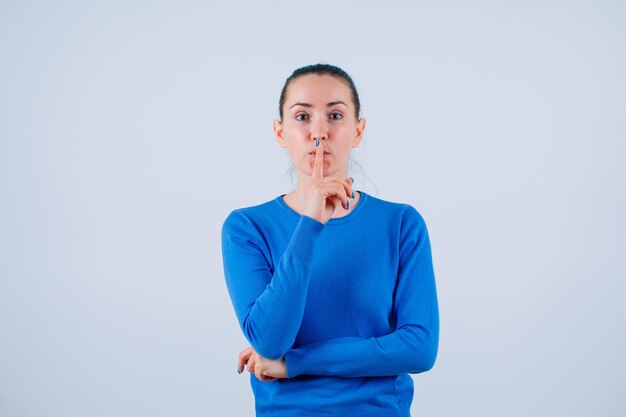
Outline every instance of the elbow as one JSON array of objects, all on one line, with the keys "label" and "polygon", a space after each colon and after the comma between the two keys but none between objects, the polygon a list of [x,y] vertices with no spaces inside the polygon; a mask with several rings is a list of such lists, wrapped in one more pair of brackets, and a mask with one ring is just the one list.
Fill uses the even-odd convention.
[{"label": "elbow", "polygon": [[250,323],[247,319],[244,323],[243,331],[246,338],[256,353],[264,358],[272,360],[277,360],[283,357],[291,347],[294,341],[290,341],[283,337],[271,334],[268,332],[260,332],[255,330],[254,326],[250,325]]},{"label": "elbow", "polygon": [[434,367],[436,360],[437,353],[431,351],[427,352],[421,351],[420,354],[415,356],[410,366],[409,373],[414,374],[423,373],[429,371]]},{"label": "elbow", "polygon": [[416,357],[414,362],[412,365],[412,369],[408,372],[414,374],[421,373],[429,371],[434,367],[436,361],[437,353],[436,349],[434,350],[430,350],[425,352],[423,350],[419,356],[420,357]]},{"label": "elbow", "polygon": [[278,360],[282,358],[286,353],[288,349],[284,349],[276,344],[270,343],[251,343],[254,350],[257,354],[264,358],[272,360]]},{"label": "elbow", "polygon": [[426,372],[430,370],[434,367],[437,358],[438,350],[438,334],[436,333],[424,332],[423,330],[416,334],[411,348],[409,369],[409,373],[414,374]]}]

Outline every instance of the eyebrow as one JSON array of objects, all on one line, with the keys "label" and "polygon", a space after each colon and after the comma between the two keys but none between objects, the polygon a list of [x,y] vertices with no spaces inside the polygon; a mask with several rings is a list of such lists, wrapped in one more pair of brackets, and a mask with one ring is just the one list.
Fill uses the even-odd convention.
[{"label": "eyebrow", "polygon": [[[308,107],[308,108],[312,107],[312,105],[308,103],[304,103],[298,102],[291,106],[290,109],[294,107],[300,105],[298,106]],[[341,101],[334,101],[327,104],[327,107],[330,107],[338,104],[342,104],[346,106],[348,105],[345,102]]]}]

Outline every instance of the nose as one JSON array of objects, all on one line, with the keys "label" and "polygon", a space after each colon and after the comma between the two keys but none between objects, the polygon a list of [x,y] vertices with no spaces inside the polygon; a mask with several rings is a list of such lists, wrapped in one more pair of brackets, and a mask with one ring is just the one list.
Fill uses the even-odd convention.
[{"label": "nose", "polygon": [[328,132],[327,127],[323,124],[325,123],[314,123],[311,127],[311,133],[310,131],[311,138],[313,141],[318,140],[327,140],[328,138]]},{"label": "nose", "polygon": [[327,139],[327,135],[323,134],[313,134],[312,133],[311,138],[313,141],[320,140],[320,141],[325,140]]}]

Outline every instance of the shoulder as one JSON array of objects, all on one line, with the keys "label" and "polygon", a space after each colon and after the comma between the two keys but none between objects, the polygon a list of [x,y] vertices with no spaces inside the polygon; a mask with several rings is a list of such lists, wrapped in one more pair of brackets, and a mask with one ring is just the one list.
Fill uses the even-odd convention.
[{"label": "shoulder", "polygon": [[255,205],[234,209],[226,217],[222,226],[222,236],[230,235],[249,236],[256,240],[261,238],[261,230],[272,229],[272,224],[276,224],[277,211],[281,209],[278,200],[280,196],[271,200]]},{"label": "shoulder", "polygon": [[224,224],[247,222],[253,222],[257,219],[270,215],[275,208],[277,203],[275,197],[274,199],[255,205],[235,209],[230,212],[225,219]]},{"label": "shoulder", "polygon": [[382,214],[395,219],[402,225],[413,224],[411,225],[425,227],[425,220],[421,213],[412,205],[408,203],[389,201],[371,195],[367,195],[368,201],[368,205],[378,214]]},{"label": "shoulder", "polygon": [[371,197],[374,206],[378,206],[380,210],[385,210],[392,215],[388,217],[392,222],[392,229],[402,257],[406,260],[417,255],[423,251],[430,252],[430,241],[429,232],[424,218],[420,212],[412,205],[408,203],[394,202]]}]

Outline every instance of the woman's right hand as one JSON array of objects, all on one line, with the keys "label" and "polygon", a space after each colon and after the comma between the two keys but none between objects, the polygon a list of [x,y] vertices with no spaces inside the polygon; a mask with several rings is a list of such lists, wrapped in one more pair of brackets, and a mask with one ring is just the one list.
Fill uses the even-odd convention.
[{"label": "woman's right hand", "polygon": [[280,378],[287,378],[287,371],[284,357],[278,360],[273,360],[265,358],[256,353],[252,347],[249,347],[240,352],[238,360],[238,372],[241,373],[244,369],[244,365],[247,366],[249,372],[254,373],[257,379],[264,382],[274,381]]},{"label": "woman's right hand", "polygon": [[320,141],[319,145],[316,150],[315,158],[312,173],[312,177],[310,181],[308,194],[306,197],[305,206],[303,214],[316,220],[324,224],[330,219],[337,208],[341,205],[344,209],[348,210],[348,201],[352,201],[352,188],[353,180],[350,178],[343,180],[337,177],[323,177],[323,142]]}]

